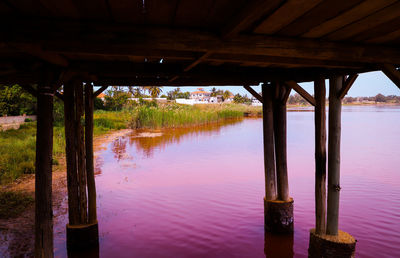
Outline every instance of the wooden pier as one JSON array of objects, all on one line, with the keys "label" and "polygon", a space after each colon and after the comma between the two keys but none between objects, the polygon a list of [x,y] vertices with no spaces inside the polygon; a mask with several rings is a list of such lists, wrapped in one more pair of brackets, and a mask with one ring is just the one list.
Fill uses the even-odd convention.
[{"label": "wooden pier", "polygon": [[[35,257],[53,257],[52,176],[52,117],[54,96],[64,101],[67,168],[69,221],[67,228],[67,241],[70,249],[98,245],[98,233],[93,156],[93,99],[110,85],[141,86],[151,85],[160,86],[242,86],[263,103],[263,130],[265,177],[265,230],[292,234],[295,217],[293,213],[294,200],[290,197],[287,162],[286,102],[291,90],[296,91],[315,108],[315,229],[310,232],[310,257],[354,256],[355,242],[333,245],[327,236],[340,236],[339,225],[341,113],[341,101],[361,72],[382,71],[400,88],[400,3],[396,1],[345,0],[333,1],[263,1],[259,0],[243,1],[163,1],[151,0],[122,2],[117,0],[99,1],[85,0],[81,1],[63,0],[55,4],[48,1],[14,1],[0,0],[1,21],[0,26],[0,84],[18,84],[38,98],[37,124]],[[300,86],[300,82],[315,82],[315,96],[311,95]],[[329,116],[326,118],[326,82],[329,78]],[[263,83],[261,96],[250,87]],[[93,85],[102,86],[96,93],[93,89]],[[330,125],[327,139],[326,119]],[[328,158],[326,144],[328,140]]]}]

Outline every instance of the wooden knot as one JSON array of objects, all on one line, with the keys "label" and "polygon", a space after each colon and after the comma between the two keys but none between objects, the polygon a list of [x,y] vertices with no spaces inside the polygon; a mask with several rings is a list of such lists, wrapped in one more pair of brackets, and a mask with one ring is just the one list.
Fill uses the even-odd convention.
[{"label": "wooden knot", "polygon": [[340,185],[335,185],[333,186],[336,191],[340,191],[341,189]]}]

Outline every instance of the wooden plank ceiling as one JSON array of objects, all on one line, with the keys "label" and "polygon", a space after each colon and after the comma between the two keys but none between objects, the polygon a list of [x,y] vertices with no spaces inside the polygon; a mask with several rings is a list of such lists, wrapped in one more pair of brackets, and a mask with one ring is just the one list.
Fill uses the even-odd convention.
[{"label": "wooden plank ceiling", "polygon": [[298,82],[312,80],[316,75],[350,74],[378,70],[384,64],[400,65],[400,0],[237,0],[78,0],[0,0],[0,70],[0,83],[12,83],[23,78],[29,82],[40,81],[38,70],[46,68],[58,71],[72,70],[88,73],[95,76],[98,84],[142,85],[235,85],[252,84],[272,80],[293,80]]}]

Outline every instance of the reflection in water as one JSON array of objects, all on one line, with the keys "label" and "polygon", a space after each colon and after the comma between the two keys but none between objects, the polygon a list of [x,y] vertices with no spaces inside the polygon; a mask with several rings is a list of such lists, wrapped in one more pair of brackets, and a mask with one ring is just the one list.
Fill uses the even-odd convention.
[{"label": "reflection in water", "polygon": [[112,142],[112,151],[114,152],[116,160],[119,161],[122,159],[124,159],[126,156],[126,148],[127,140],[124,138],[126,137],[119,137]]},{"label": "reflection in water", "polygon": [[[140,132],[119,139],[97,155],[96,167],[102,170],[96,177],[100,249],[100,257],[293,257],[307,257],[309,231],[314,225],[314,114],[310,112],[288,112],[288,166],[290,193],[295,200],[294,212],[296,224],[294,236],[272,236],[264,234],[264,213],[263,198],[265,191],[263,166],[262,119],[245,119],[241,122],[190,128]],[[400,253],[400,230],[396,230],[400,220],[400,187],[398,135],[400,126],[400,107],[383,109],[370,107],[362,108],[343,108],[342,119],[342,143],[340,228],[354,235],[357,241],[356,257],[393,257]],[[65,242],[65,227],[67,216],[58,216],[55,226],[55,257],[66,257]]]},{"label": "reflection in water", "polygon": [[[140,152],[147,158],[153,157],[155,149],[163,150],[168,145],[174,143],[179,144],[185,137],[189,138],[201,135],[205,136],[218,135],[222,128],[236,124],[242,121],[244,119],[232,119],[210,124],[198,126],[156,130],[137,130],[129,136],[129,144],[135,146],[138,152]],[[127,141],[124,137],[120,137],[113,142],[112,149],[117,160],[125,159],[130,156],[126,156],[126,145]]]},{"label": "reflection in water", "polygon": [[79,250],[74,250],[68,249],[67,252],[68,258],[98,258],[100,257],[99,252],[99,245],[97,245],[90,248],[91,249]]},{"label": "reflection in water", "polygon": [[291,234],[274,235],[267,232],[265,234],[265,244],[264,248],[265,256],[267,258],[292,258],[294,254],[293,249],[294,236],[293,233]]}]

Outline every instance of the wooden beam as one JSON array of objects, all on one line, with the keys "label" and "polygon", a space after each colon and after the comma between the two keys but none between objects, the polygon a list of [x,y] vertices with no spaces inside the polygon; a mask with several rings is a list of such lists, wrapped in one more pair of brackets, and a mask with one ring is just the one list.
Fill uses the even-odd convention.
[{"label": "wooden beam", "polygon": [[340,184],[340,153],[341,131],[341,108],[342,110],[341,100],[339,97],[339,92],[343,85],[343,77],[339,76],[330,79],[329,92],[329,125],[328,148],[328,184],[327,217],[327,221],[326,234],[331,235],[338,236],[339,212]]},{"label": "wooden beam", "polygon": [[284,1],[280,0],[272,0],[268,1],[260,0],[254,0],[246,3],[246,5],[242,8],[241,12],[236,15],[226,26],[222,31],[222,35],[225,37],[230,37],[243,31],[254,25],[254,23],[258,21],[263,17],[271,13]]},{"label": "wooden beam", "polygon": [[199,64],[204,60],[208,58],[207,57],[211,55],[213,53],[210,51],[206,53],[196,60],[196,61],[192,63],[184,69],[184,72],[188,72],[189,71],[193,68]]},{"label": "wooden beam", "polygon": [[[199,64],[204,60],[210,55],[213,53],[211,52],[206,52],[206,53],[202,55],[202,56],[192,63],[186,67],[184,68],[183,72],[187,72],[191,70],[193,68]],[[172,82],[178,79],[179,77],[179,75],[177,75],[173,77],[168,81],[171,82]]]},{"label": "wooden beam", "polygon": [[[356,44],[349,44],[311,39],[242,34],[226,39],[221,38],[218,34],[207,31],[196,30],[170,29],[155,27],[141,27],[95,23],[83,23],[44,21],[29,21],[29,23],[19,20],[7,21],[0,24],[0,32],[1,38],[0,43],[17,44],[26,42],[26,35],[36,35],[29,39],[33,46],[39,45],[43,51],[59,54],[71,54],[76,55],[85,54],[108,55],[134,55],[139,52],[154,51],[164,51],[168,53],[172,51],[205,53],[211,51],[216,53],[237,54],[252,54],[250,55],[302,58],[314,60],[329,60],[345,62],[354,62],[370,64],[383,63],[400,64],[400,49],[391,47]],[[123,41],[119,40],[121,36],[120,31],[124,31]],[[62,34],[58,31],[68,31],[69,33]],[[108,36],[108,40],[104,41],[104,35]]]},{"label": "wooden beam", "polygon": [[316,104],[314,97],[313,97],[299,85],[294,81],[286,81],[285,83],[286,85],[294,90],[300,95],[308,102],[312,105],[315,106]]},{"label": "wooden beam", "polygon": [[58,65],[58,66],[67,67],[69,63],[68,62],[65,58],[58,54],[45,51],[42,50],[40,46],[36,46],[31,44],[11,44],[11,47],[14,47],[20,50],[20,51],[28,53],[28,54],[41,59],[51,64]]},{"label": "wooden beam", "polygon": [[339,98],[341,99],[345,98],[344,97],[347,93],[351,87],[354,83],[358,76],[358,74],[352,74],[346,79],[342,88],[339,93]]},{"label": "wooden beam", "polygon": [[108,86],[103,86],[95,92],[93,93],[93,97],[96,98],[98,96],[108,88]]},{"label": "wooden beam", "polygon": [[263,137],[264,159],[265,185],[265,200],[276,200],[277,198],[276,178],[275,163],[274,137],[274,132],[273,99],[273,89],[270,85],[264,84],[262,85],[263,111]]},{"label": "wooden beam", "polygon": [[297,64],[295,65],[306,67],[315,67],[338,68],[362,68],[365,64],[358,62],[348,62],[344,63],[339,61],[331,60],[319,60],[303,58],[283,57],[277,56],[255,55],[244,54],[226,53],[215,53],[206,58],[209,61],[228,62],[232,63],[233,62],[239,63],[252,62],[260,64],[283,65],[283,66]]},{"label": "wooden beam", "polygon": [[393,65],[389,64],[383,64],[381,68],[383,73],[400,89],[400,71],[396,69],[397,68]]},{"label": "wooden beam", "polygon": [[315,106],[315,210],[316,230],[316,234],[322,235],[325,234],[326,228],[326,106],[326,93],[325,80],[322,76],[314,82],[314,88],[316,105]]},{"label": "wooden beam", "polygon": [[37,119],[37,123],[35,175],[35,257],[45,258],[46,257],[53,257],[53,221],[52,198],[52,164],[53,142],[53,92],[50,86],[39,85],[38,97],[37,101],[38,105]]},{"label": "wooden beam", "polygon": [[287,1],[283,4],[272,14],[259,25],[254,31],[255,33],[266,34],[273,34],[279,32],[283,28],[291,23],[319,4],[323,0],[298,0],[294,1]]},{"label": "wooden beam", "polygon": [[254,97],[262,103],[263,103],[263,97],[258,94],[255,90],[248,85],[244,85],[243,87]]}]

